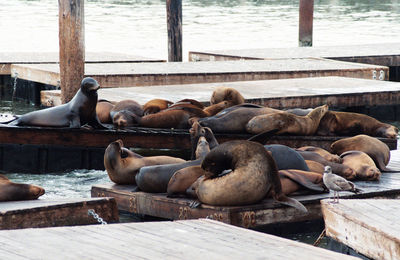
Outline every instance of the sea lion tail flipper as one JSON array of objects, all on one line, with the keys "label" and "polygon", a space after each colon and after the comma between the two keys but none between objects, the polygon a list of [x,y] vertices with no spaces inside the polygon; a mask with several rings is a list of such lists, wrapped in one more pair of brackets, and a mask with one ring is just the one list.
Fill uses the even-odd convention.
[{"label": "sea lion tail flipper", "polygon": [[279,173],[295,182],[304,187],[311,190],[323,192],[324,190],[324,188],[322,186],[312,182],[306,177],[302,175],[295,172],[285,171],[279,171]]},{"label": "sea lion tail flipper", "polygon": [[293,207],[304,213],[307,213],[308,211],[303,204],[298,201],[295,199],[288,197],[282,193],[283,194],[277,195],[279,196],[275,195],[274,198],[275,200],[282,204]]},{"label": "sea lion tail flipper", "polygon": [[17,125],[18,121],[16,120],[20,117],[14,115],[4,114],[0,114],[0,124],[6,124],[13,125]]},{"label": "sea lion tail flipper", "polygon": [[269,130],[253,136],[246,140],[250,141],[257,142],[263,145],[265,145],[268,140],[280,130],[281,129],[272,129],[274,130]]}]

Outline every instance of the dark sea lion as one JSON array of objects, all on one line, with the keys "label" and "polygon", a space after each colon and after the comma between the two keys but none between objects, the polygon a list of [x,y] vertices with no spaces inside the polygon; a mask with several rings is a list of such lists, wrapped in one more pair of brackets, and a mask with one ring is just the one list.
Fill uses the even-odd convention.
[{"label": "dark sea lion", "polygon": [[330,166],[335,174],[337,174],[349,180],[355,179],[356,175],[356,174],[354,170],[346,165],[335,163],[327,160],[317,153],[309,151],[302,151],[298,150],[299,154],[306,160],[310,160],[315,161],[321,163],[324,167],[326,166]]},{"label": "dark sea lion", "polygon": [[117,102],[111,111],[110,110],[110,115],[112,119],[114,125],[119,128],[122,127],[131,126],[137,123],[136,118],[137,117],[142,117],[143,115],[143,110],[141,105],[137,102],[133,100],[129,99],[125,100],[124,100]]},{"label": "dark sea lion", "polygon": [[158,112],[167,108],[171,105],[173,104],[173,102],[163,99],[153,99],[147,102],[143,105],[143,109],[144,115],[153,114]]},{"label": "dark sea lion", "polygon": [[364,152],[370,156],[374,161],[376,165],[382,172],[387,170],[386,166],[389,162],[390,158],[390,151],[388,146],[377,138],[371,137],[367,135],[357,135],[357,136],[346,138],[341,139],[331,144],[331,148],[332,152],[337,154],[341,154],[347,151],[356,150]]},{"label": "dark sea lion", "polygon": [[6,177],[5,176],[0,174],[0,201],[8,201],[27,200],[31,200],[36,199],[41,196],[45,193],[45,190],[41,187],[34,185],[29,184],[15,183],[11,181]]},{"label": "dark sea lion", "polygon": [[114,183],[121,184],[135,184],[135,175],[138,173],[139,169],[145,166],[154,165],[168,164],[179,163],[185,162],[185,160],[178,158],[167,156],[158,156],[144,157],[131,151],[123,146],[122,140],[116,140],[108,145],[105,151],[104,158],[104,165],[109,177]]},{"label": "dark sea lion", "polygon": [[365,134],[371,136],[390,138],[397,138],[398,132],[398,128],[392,125],[381,122],[372,117],[363,114],[346,112],[328,111],[322,119],[317,132],[318,135],[338,135],[351,136],[361,134]]},{"label": "dark sea lion", "polygon": [[246,126],[246,131],[253,134],[256,134],[269,131],[278,129],[278,132],[275,134],[283,134],[306,135],[311,135],[315,134],[321,119],[328,110],[327,104],[322,106],[318,107],[305,116],[298,116],[294,114],[283,111],[277,113],[265,114],[256,116],[249,120]]},{"label": "dark sea lion", "polygon": [[213,92],[211,97],[210,102],[211,105],[219,103],[223,101],[229,101],[232,105],[236,105],[244,103],[245,101],[244,97],[240,94],[240,92],[233,88],[227,87],[217,87]]},{"label": "dark sea lion", "polygon": [[290,169],[288,170],[279,170],[279,175],[281,183],[282,188],[282,192],[286,195],[292,194],[292,193],[306,190],[320,192],[324,192],[325,190],[323,184],[323,178],[322,174],[308,171]]},{"label": "dark sea lion", "polygon": [[366,153],[359,151],[347,151],[340,155],[343,159],[343,165],[347,165],[356,171],[356,178],[362,180],[374,181],[380,179],[381,173],[379,170],[376,166],[374,162]]},{"label": "dark sea lion", "polygon": [[[249,141],[241,140],[226,142],[213,149],[204,159],[201,166],[206,171],[205,178],[200,181],[196,190],[197,197],[203,203],[211,205],[224,206],[246,205],[256,203],[263,199],[270,191],[273,198],[278,202],[295,207],[303,212],[307,211],[303,205],[296,200],[287,197],[282,193],[282,189],[278,174],[278,170],[275,162],[272,157],[261,144]],[[222,176],[218,176],[226,170],[233,170]]]},{"label": "dark sea lion", "polygon": [[100,87],[100,86],[95,79],[87,77],[82,80],[80,88],[71,101],[65,104],[28,113],[21,116],[16,120],[10,123],[12,125],[24,125],[39,126],[62,127],[78,128],[86,124],[87,124],[94,128],[104,129],[105,127],[100,123],[96,113],[96,108],[98,96],[97,91]]},{"label": "dark sea lion", "polygon": [[317,153],[326,159],[326,160],[337,163],[342,163],[342,158],[339,156],[335,154],[332,154],[324,149],[319,147],[311,146],[304,146],[299,148],[298,148],[295,150],[308,151],[315,152]]},{"label": "dark sea lion", "polygon": [[309,171],[309,169],[304,159],[298,152],[291,148],[287,146],[278,144],[273,144],[269,145],[264,145],[265,149],[271,152],[271,154],[275,161],[278,168],[278,170],[291,169],[296,169],[305,171]]},{"label": "dark sea lion", "polygon": [[96,109],[96,113],[98,118],[101,123],[111,124],[112,123],[112,119],[110,115],[110,113],[114,106],[110,101],[104,100],[100,100],[97,102]]},{"label": "dark sea lion", "polygon": [[324,171],[325,166],[322,164],[318,162],[310,160],[305,160],[305,161],[311,172],[320,173],[322,175]]}]

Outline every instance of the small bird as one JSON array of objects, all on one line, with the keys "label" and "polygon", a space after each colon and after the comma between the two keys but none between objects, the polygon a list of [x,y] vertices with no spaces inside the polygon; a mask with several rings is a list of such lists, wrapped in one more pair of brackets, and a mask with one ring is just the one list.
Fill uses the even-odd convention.
[{"label": "small bird", "polygon": [[[323,182],[328,189],[334,191],[334,195],[332,203],[339,203],[339,197],[338,192],[341,191],[348,191],[356,193],[360,192],[362,190],[355,187],[355,184],[347,180],[342,177],[332,173],[332,170],[330,166],[325,166],[323,177]],[[337,201],[334,199],[337,198]]]}]

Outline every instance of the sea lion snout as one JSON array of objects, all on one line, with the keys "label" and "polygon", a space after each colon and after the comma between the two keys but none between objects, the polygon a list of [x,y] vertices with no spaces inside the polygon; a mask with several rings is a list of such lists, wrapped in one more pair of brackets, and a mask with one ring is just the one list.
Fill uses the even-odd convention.
[{"label": "sea lion snout", "polygon": [[29,191],[31,195],[32,193],[32,199],[36,199],[41,196],[45,194],[45,190],[41,187],[33,185],[31,185]]}]

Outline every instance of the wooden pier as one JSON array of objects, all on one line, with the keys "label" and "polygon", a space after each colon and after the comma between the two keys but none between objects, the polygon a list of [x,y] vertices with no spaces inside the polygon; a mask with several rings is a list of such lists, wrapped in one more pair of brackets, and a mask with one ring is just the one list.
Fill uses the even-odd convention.
[{"label": "wooden pier", "polygon": [[[237,61],[209,62],[195,63],[197,62],[172,62],[166,63],[162,62],[144,63],[107,63],[85,64],[85,75],[93,77],[99,82],[102,87],[127,87],[161,85],[238,81],[308,77],[337,76],[371,79],[376,75],[375,79],[387,80],[389,69],[384,66],[361,64],[315,58],[309,59],[256,60],[250,61]],[[21,79],[57,86],[60,79],[59,66],[56,64],[16,64],[11,66],[12,76],[17,76]]]},{"label": "wooden pier", "polygon": [[96,224],[98,223],[93,217],[88,214],[88,210],[92,209],[106,222],[119,222],[119,216],[117,206],[115,200],[112,198],[100,198],[90,199],[61,199],[53,200],[43,199],[20,201],[0,202],[0,229],[15,229],[28,228],[49,227],[62,226],[81,225]]},{"label": "wooden pier", "polygon": [[[245,206],[227,207],[219,207],[202,204],[200,208],[190,208],[191,199],[179,198],[169,198],[163,193],[158,194],[142,192],[132,192],[135,186],[129,185],[117,185],[110,183],[102,185],[93,185],[91,193],[93,197],[114,197],[120,210],[175,220],[204,218],[207,217],[230,224],[243,227],[254,227],[262,225],[286,222],[297,222],[322,218],[320,200],[332,197],[329,193],[299,195],[293,196],[305,206],[308,210],[308,214],[303,214],[291,207],[284,206],[277,203],[270,199],[265,199],[257,204]],[[393,172],[386,172],[382,174],[380,181],[376,182],[368,181],[355,181],[356,185],[364,191],[358,194],[347,192],[340,193],[341,198],[400,198],[400,150],[391,151],[391,160],[388,166]]]},{"label": "wooden pier", "polygon": [[342,200],[337,204],[330,204],[325,200],[321,201],[326,229],[326,235],[350,247],[360,253],[372,259],[400,259],[400,227],[398,220],[400,213],[400,200],[375,199],[361,200],[350,200]]},{"label": "wooden pier", "polygon": [[71,227],[57,227],[53,228],[0,231],[0,255],[6,259],[141,259],[258,259],[279,259],[296,260],[304,256],[311,260],[357,259],[357,258],[337,253],[324,249],[255,231],[243,229],[215,221],[202,219],[198,220],[166,222],[154,222]]}]

